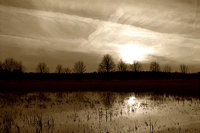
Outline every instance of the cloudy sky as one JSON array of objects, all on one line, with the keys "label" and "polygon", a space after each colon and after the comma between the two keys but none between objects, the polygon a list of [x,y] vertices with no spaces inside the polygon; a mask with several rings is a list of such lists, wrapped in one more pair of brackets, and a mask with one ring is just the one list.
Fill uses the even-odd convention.
[{"label": "cloudy sky", "polygon": [[128,63],[135,61],[147,63],[151,61],[157,61],[161,64],[168,64],[176,66],[183,63],[189,65],[192,72],[200,71],[200,0],[36,0],[0,0],[0,60],[10,57],[23,61],[27,71],[35,71],[36,64],[43,61],[47,63],[53,72],[56,65],[61,64],[65,66],[72,67],[76,61],[81,60],[85,62],[88,71],[95,71],[103,55],[108,53],[112,55],[116,62],[121,59]]}]

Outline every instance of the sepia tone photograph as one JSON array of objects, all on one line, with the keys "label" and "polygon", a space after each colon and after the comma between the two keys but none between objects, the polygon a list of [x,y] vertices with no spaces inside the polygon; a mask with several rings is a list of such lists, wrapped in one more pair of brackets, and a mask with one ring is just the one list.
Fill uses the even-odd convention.
[{"label": "sepia tone photograph", "polygon": [[0,0],[0,133],[200,133],[200,0]]}]

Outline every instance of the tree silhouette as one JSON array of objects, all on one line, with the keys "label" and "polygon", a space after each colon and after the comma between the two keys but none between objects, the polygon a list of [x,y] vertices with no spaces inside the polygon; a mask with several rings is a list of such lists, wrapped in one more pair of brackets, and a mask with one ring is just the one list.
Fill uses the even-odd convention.
[{"label": "tree silhouette", "polygon": [[171,71],[171,67],[169,65],[165,65],[163,68],[163,72],[170,73]]},{"label": "tree silhouette", "polygon": [[49,73],[49,69],[46,63],[42,62],[38,64],[36,70],[38,73]]},{"label": "tree silhouette", "polygon": [[17,63],[17,69],[13,71],[18,72],[24,72],[25,70],[24,64],[23,66],[21,61]]},{"label": "tree silhouette", "polygon": [[181,64],[180,67],[180,72],[185,74],[188,73],[188,66],[184,65],[186,64]]},{"label": "tree silhouette", "polygon": [[1,67],[2,71],[7,72],[23,72],[24,70],[24,65],[23,67],[22,62],[18,62],[12,58],[9,58],[5,59],[3,63],[2,62]]},{"label": "tree silhouette", "polygon": [[0,72],[2,72],[3,71],[1,59],[0,61]]},{"label": "tree silhouette", "polygon": [[150,67],[150,71],[155,72],[159,72],[160,70],[160,65],[155,61],[153,62],[151,62]]},{"label": "tree silhouette", "polygon": [[64,73],[64,69],[62,65],[57,65],[56,67],[56,71],[54,72],[61,74],[59,73]]},{"label": "tree silhouette", "polygon": [[85,66],[83,61],[79,61],[75,63],[73,69],[74,73],[84,73],[86,70],[86,66]]},{"label": "tree silhouette", "polygon": [[12,58],[7,58],[7,60],[6,58],[2,64],[2,67],[4,72],[13,72],[16,67],[16,63],[17,64],[15,60]]},{"label": "tree silhouette", "polygon": [[135,63],[134,61],[132,65],[131,66],[131,70],[135,72],[139,72],[142,71],[142,67],[141,63],[135,61]]},{"label": "tree silhouette", "polygon": [[71,69],[67,67],[68,68],[64,68],[64,73],[68,74],[71,73]]},{"label": "tree silhouette", "polygon": [[107,54],[105,55],[104,56],[100,64],[99,65],[98,71],[101,72],[110,72],[115,70],[115,64],[111,56],[112,55]]},{"label": "tree silhouette", "polygon": [[121,59],[117,65],[118,71],[125,72],[123,71],[127,71],[128,67],[126,63],[124,63]]}]

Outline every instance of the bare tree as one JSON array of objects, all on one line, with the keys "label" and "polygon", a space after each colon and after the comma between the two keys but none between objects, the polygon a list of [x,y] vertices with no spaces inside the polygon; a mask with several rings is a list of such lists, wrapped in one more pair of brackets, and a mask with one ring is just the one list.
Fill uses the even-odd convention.
[{"label": "bare tree", "polygon": [[180,67],[180,72],[185,74],[188,73],[188,66],[184,64],[181,64]]},{"label": "bare tree", "polygon": [[79,61],[75,63],[73,69],[74,72],[77,73],[84,73],[86,70],[86,66],[85,66],[83,61]]},{"label": "bare tree", "polygon": [[2,64],[2,68],[4,72],[13,72],[17,67],[17,62],[12,58],[7,58],[7,60],[6,58]]},{"label": "bare tree", "polygon": [[163,72],[170,73],[171,71],[171,67],[169,65],[165,65],[163,68]]},{"label": "bare tree", "polygon": [[68,74],[71,73],[71,69],[67,67],[68,68],[64,68],[64,73]]},{"label": "bare tree", "polygon": [[150,67],[150,71],[155,72],[159,72],[160,70],[160,65],[155,61],[153,62],[151,62]]},{"label": "bare tree", "polygon": [[115,64],[111,56],[112,55],[107,54],[105,55],[104,56],[100,64],[99,65],[98,71],[101,72],[110,72],[115,70]]},{"label": "bare tree", "polygon": [[140,62],[135,62],[137,61],[133,62],[134,63],[130,66],[132,71],[137,72],[143,71],[142,70],[142,66]]},{"label": "bare tree", "polygon": [[36,70],[38,73],[49,73],[49,69],[46,63],[42,62],[38,64]]},{"label": "bare tree", "polygon": [[64,69],[62,65],[57,65],[56,67],[56,71],[54,72],[61,74],[59,73],[64,73]]},{"label": "bare tree", "polygon": [[1,66],[3,71],[6,72],[23,72],[24,70],[24,65],[23,67],[22,62],[19,62],[15,60],[12,58],[8,58],[6,59],[5,59]]},{"label": "bare tree", "polygon": [[17,63],[17,67],[16,71],[19,72],[24,72],[25,71],[25,67],[22,63],[21,61]]},{"label": "bare tree", "polygon": [[127,71],[128,67],[126,63],[121,60],[120,60],[118,64],[117,63],[118,71],[124,72],[122,71]]}]

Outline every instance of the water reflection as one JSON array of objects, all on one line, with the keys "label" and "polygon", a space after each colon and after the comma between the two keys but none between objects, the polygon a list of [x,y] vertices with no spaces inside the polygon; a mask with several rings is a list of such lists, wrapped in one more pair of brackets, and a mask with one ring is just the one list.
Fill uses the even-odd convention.
[{"label": "water reflection", "polygon": [[136,103],[136,98],[134,96],[130,96],[132,97],[129,97],[128,102],[127,100],[128,105],[132,106],[133,105]]},{"label": "water reflection", "polygon": [[[186,131],[191,132],[200,132],[200,127],[198,126],[200,123],[200,103],[198,99],[192,98],[183,98],[176,96],[165,96],[160,95],[158,96],[150,94],[139,95],[134,93],[99,92],[66,92],[61,95],[53,93],[32,93],[21,96],[0,94],[0,129],[9,130],[13,129],[13,133],[18,128],[21,132],[26,131],[35,132],[37,129],[47,133],[50,129],[56,132],[85,132],[89,133],[106,132],[112,133],[117,132],[133,132],[144,133],[152,131],[169,133],[174,132],[182,132]],[[39,125],[34,123],[40,123]]]},{"label": "water reflection", "polygon": [[125,99],[125,101],[127,108],[123,110],[125,111],[128,111],[128,113],[133,112],[131,113],[136,113],[136,111],[140,109],[140,100],[138,99],[134,96],[130,96],[129,99],[128,97],[126,101]]}]

